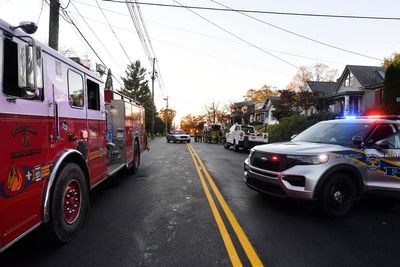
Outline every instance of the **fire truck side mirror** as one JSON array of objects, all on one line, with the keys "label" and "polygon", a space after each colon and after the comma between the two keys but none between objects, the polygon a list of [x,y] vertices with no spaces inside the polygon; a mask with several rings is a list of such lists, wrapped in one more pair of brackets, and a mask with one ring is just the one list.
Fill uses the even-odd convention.
[{"label": "fire truck side mirror", "polygon": [[42,51],[40,47],[36,46],[34,42],[31,44],[18,44],[18,87],[25,89],[25,94],[27,98],[32,98],[40,95],[41,90],[39,89],[43,88],[42,62]]}]

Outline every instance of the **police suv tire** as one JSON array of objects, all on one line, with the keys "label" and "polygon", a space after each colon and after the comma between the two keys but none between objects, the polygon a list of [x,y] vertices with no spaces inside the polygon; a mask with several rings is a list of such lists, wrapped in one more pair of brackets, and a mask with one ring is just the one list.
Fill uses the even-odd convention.
[{"label": "police suv tire", "polygon": [[349,213],[354,203],[357,191],[356,186],[352,180],[346,175],[341,173],[337,173],[327,179],[320,192],[318,202],[320,210],[327,216],[331,218],[338,218],[343,217]]},{"label": "police suv tire", "polygon": [[[70,241],[79,231],[84,221],[89,205],[89,201],[88,186],[85,179],[84,174],[80,167],[74,163],[67,163],[62,167],[61,171],[56,179],[56,183],[54,189],[51,200],[50,215],[50,223],[48,224],[48,228],[51,240],[60,243],[64,243]],[[74,213],[77,215],[69,218],[65,209],[67,205],[73,206],[78,205],[78,211]],[[67,204],[69,198],[74,199]]]}]

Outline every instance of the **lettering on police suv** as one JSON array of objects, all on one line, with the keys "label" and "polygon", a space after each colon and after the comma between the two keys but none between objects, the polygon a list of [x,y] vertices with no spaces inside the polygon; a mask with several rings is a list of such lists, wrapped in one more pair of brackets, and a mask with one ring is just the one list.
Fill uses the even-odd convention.
[{"label": "lettering on police suv", "polygon": [[400,168],[396,167],[384,167],[385,173],[385,175],[394,176],[400,177]]}]

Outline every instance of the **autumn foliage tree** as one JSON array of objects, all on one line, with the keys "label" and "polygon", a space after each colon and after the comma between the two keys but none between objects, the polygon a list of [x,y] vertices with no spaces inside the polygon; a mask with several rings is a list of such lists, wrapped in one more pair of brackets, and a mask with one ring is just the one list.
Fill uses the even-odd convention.
[{"label": "autumn foliage tree", "polygon": [[243,96],[245,100],[250,100],[256,102],[260,101],[264,101],[268,98],[272,96],[275,96],[279,93],[276,91],[271,87],[267,85],[263,85],[260,89],[248,89],[245,95]]},{"label": "autumn foliage tree", "polygon": [[199,134],[203,129],[203,127],[206,122],[206,117],[203,115],[197,115],[197,116],[190,114],[189,114],[182,118],[180,123],[181,127],[185,132],[193,134]]},{"label": "autumn foliage tree", "polygon": [[289,84],[288,83],[287,89],[291,90],[298,91],[304,86],[307,81],[326,81],[324,82],[334,81],[338,73],[338,69],[330,69],[327,65],[320,63],[310,66],[301,66]]},{"label": "autumn foliage tree", "polygon": [[390,68],[388,67],[392,64],[396,65],[400,65],[400,53],[394,53],[389,57],[384,59],[383,66],[383,67]]},{"label": "autumn foliage tree", "polygon": [[300,115],[304,111],[317,103],[312,92],[300,91],[299,92],[292,90],[280,90],[280,98],[278,101],[274,102],[274,106],[276,110],[272,111],[274,117],[279,120],[284,117],[289,117],[293,115]]},{"label": "autumn foliage tree", "polygon": [[176,115],[176,111],[172,109],[168,108],[168,109],[165,108],[161,108],[160,112],[159,110],[159,115],[161,119],[165,126],[166,122],[167,124],[167,131],[169,131],[171,129],[172,123]]}]

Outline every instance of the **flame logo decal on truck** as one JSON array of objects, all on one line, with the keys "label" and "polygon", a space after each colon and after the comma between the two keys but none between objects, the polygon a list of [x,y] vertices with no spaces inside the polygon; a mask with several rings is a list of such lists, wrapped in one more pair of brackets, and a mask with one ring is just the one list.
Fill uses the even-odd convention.
[{"label": "flame logo decal on truck", "polygon": [[19,169],[15,167],[14,162],[11,167],[9,167],[7,183],[7,188],[10,193],[16,193],[21,190],[22,186],[23,188],[24,180],[24,176]]}]

